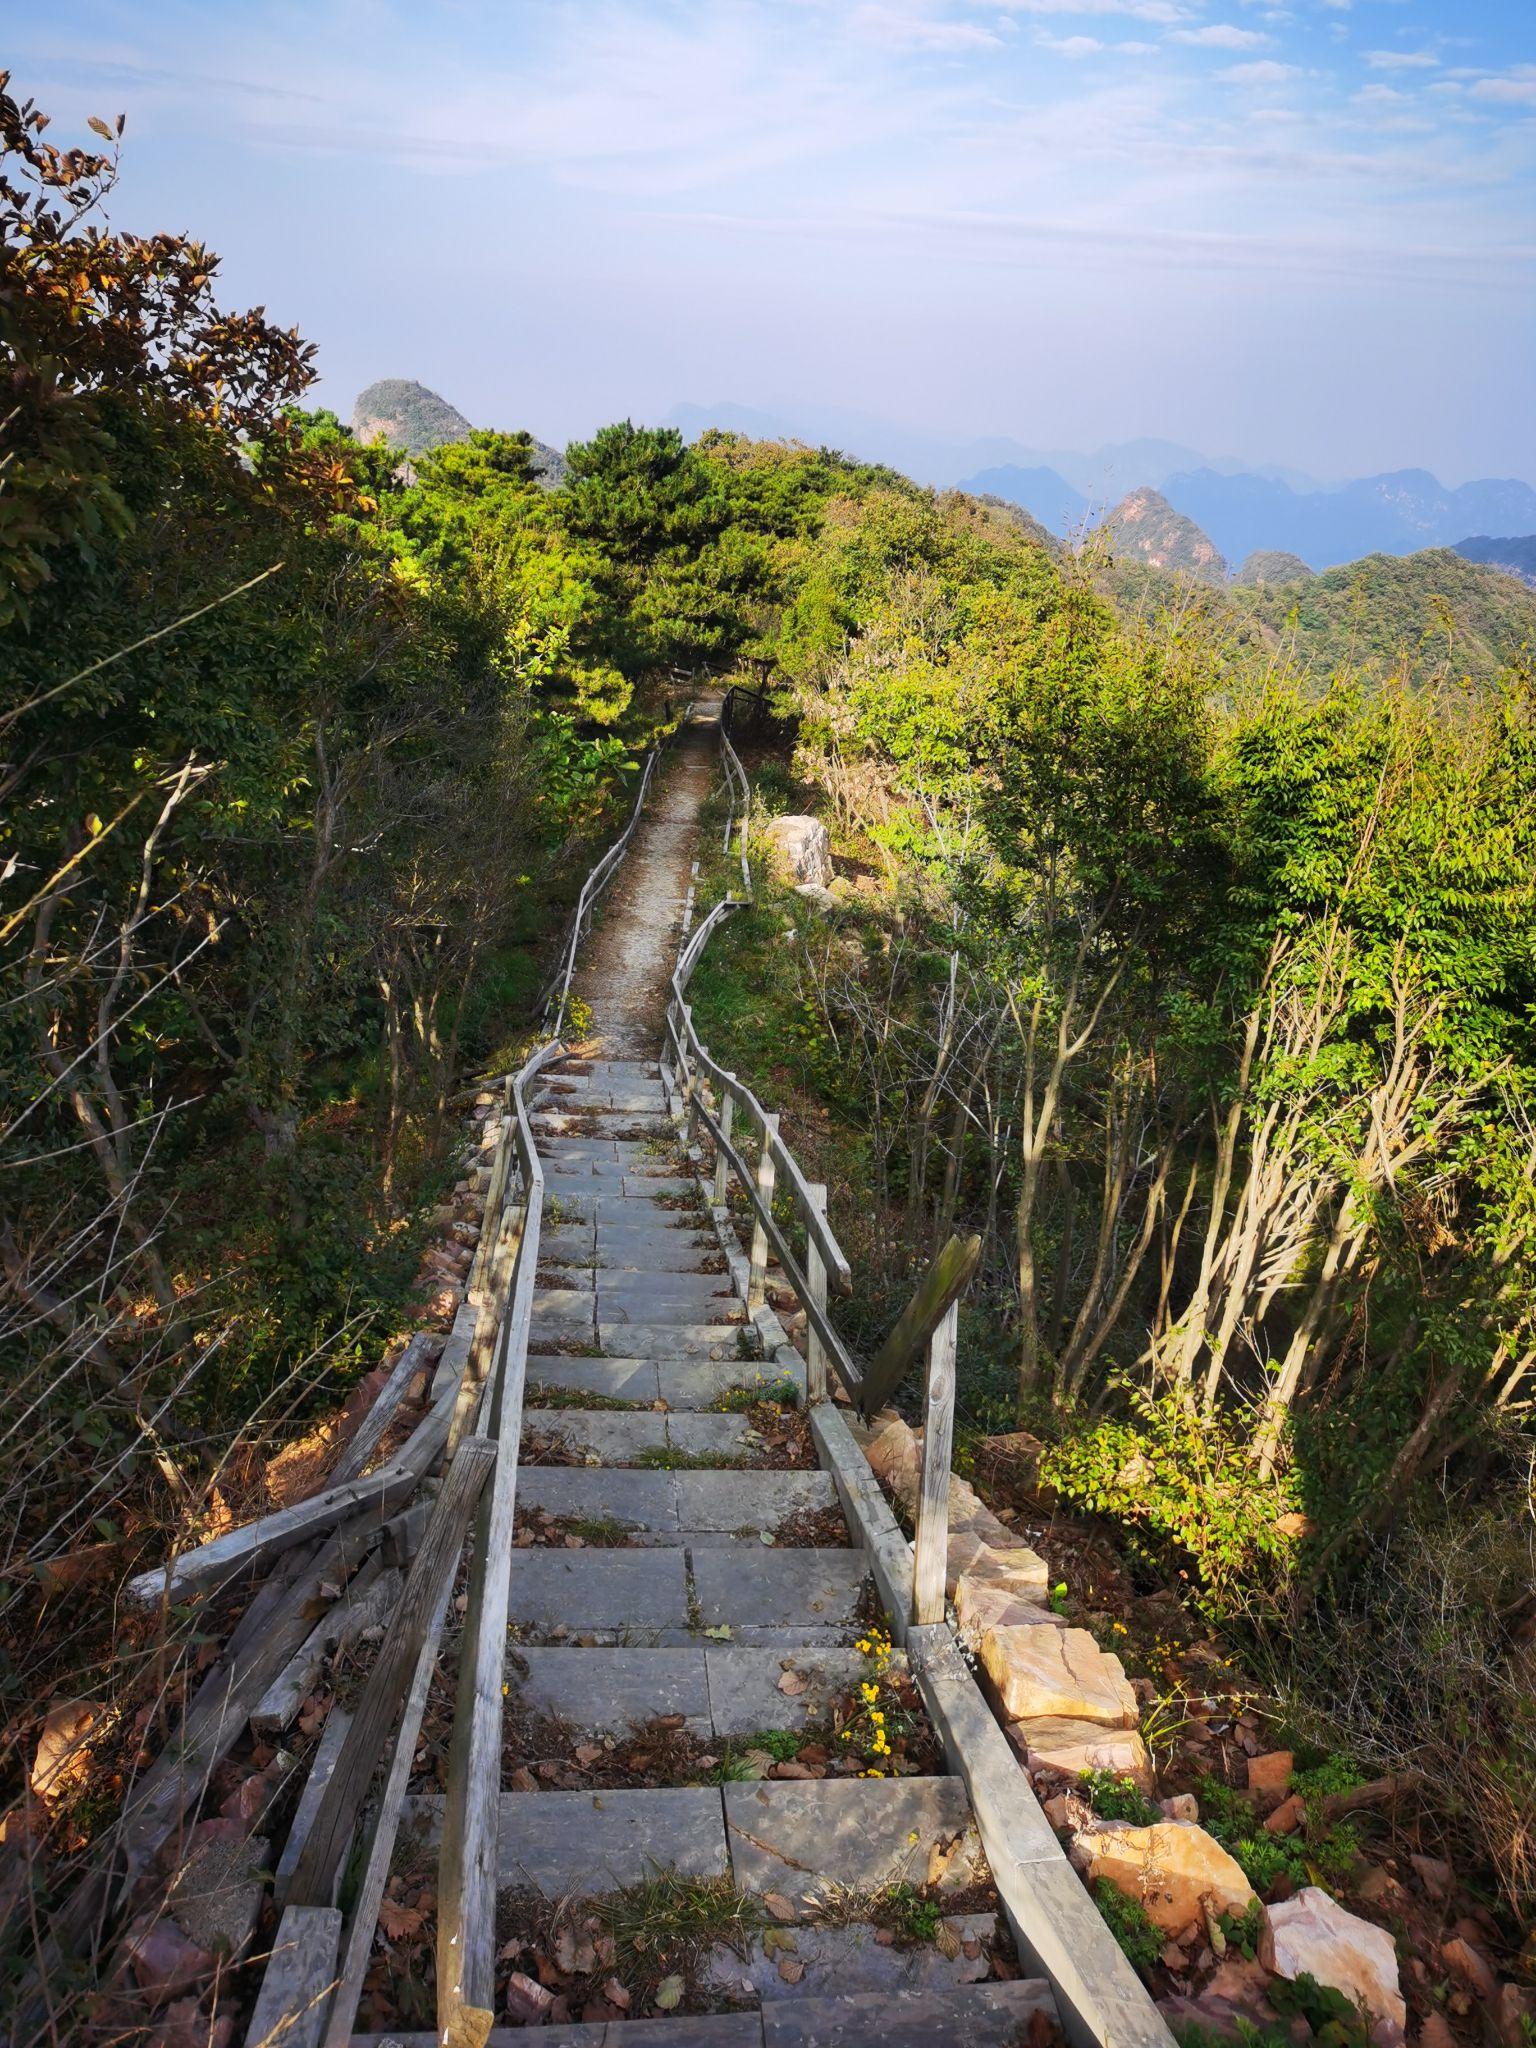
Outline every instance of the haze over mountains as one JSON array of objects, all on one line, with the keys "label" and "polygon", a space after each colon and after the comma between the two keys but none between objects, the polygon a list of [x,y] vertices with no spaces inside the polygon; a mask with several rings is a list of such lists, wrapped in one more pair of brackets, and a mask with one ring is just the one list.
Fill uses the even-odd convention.
[{"label": "haze over mountains", "polygon": [[865,459],[885,461],[924,482],[961,488],[1018,504],[1059,537],[1077,536],[1141,490],[1156,490],[1174,512],[1193,522],[1225,560],[1236,565],[1258,550],[1289,552],[1316,571],[1378,553],[1405,554],[1428,548],[1456,546],[1470,536],[1524,536],[1536,533],[1536,489],[1518,479],[1485,479],[1450,488],[1425,470],[1411,469],[1336,483],[1322,482],[1297,471],[1206,455],[1177,443],[1149,438],[1107,445],[1092,453],[1025,446],[1009,439],[961,441],[911,432],[869,416],[816,407],[787,418],[732,403],[675,406],[664,421],[693,437],[712,425],[761,437],[794,438],[836,446]]}]

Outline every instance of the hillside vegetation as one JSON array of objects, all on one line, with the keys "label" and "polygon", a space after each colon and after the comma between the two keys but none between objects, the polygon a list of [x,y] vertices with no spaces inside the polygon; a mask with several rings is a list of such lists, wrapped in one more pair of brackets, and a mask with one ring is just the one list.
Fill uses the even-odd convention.
[{"label": "hillside vegetation", "polygon": [[[4,1762],[18,1800],[50,1698],[102,1700],[130,1770],[197,1668],[196,1618],[177,1610],[120,1636],[113,1590],[131,1565],[244,1510],[264,1457],[377,1361],[381,1337],[422,1313],[416,1254],[446,1171],[453,1102],[535,1030],[540,975],[573,889],[628,799],[640,749],[701,676],[768,678],[781,738],[756,765],[766,803],[825,816],[842,863],[831,907],[774,889],[728,924],[698,991],[700,1023],[821,1159],[858,1282],[844,1325],[856,1348],[878,1342],[932,1251],[957,1229],[984,1242],[961,1339],[962,1438],[1021,1424],[1038,1433],[1055,1497],[1113,1531],[1139,1573],[1245,1643],[1271,1705],[1374,1769],[1425,1773],[1435,1838],[1475,1869],[1510,1933],[1536,1902],[1536,1572],[1531,1487],[1536,1359],[1536,710],[1528,591],[1453,554],[1374,560],[1299,585],[1196,589],[1151,561],[1114,586],[1011,512],[819,449],[613,424],[572,449],[552,490],[531,435],[473,430],[400,460],[303,403],[314,359],[298,335],[221,304],[215,259],[175,236],[142,243],[80,226],[115,175],[108,150],[56,153],[0,82],[6,218],[13,466],[0,507],[0,1044],[5,1473]],[[38,1867],[86,1848],[113,1798],[93,1784],[37,1818]],[[1143,502],[1148,556],[1183,544]]]}]

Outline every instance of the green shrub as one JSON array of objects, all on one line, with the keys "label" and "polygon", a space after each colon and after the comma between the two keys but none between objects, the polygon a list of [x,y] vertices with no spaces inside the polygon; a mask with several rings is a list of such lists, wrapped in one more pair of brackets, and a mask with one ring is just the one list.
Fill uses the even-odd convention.
[{"label": "green shrub", "polygon": [[1139,1971],[1146,1973],[1158,1962],[1165,1939],[1140,1902],[1127,1896],[1106,1880],[1099,1879],[1093,1887],[1093,1897],[1100,1913],[1127,1959]]},{"label": "green shrub", "polygon": [[1098,1815],[1105,1819],[1124,1821],[1140,1826],[1150,1826],[1161,1818],[1160,1812],[1131,1778],[1103,1770],[1092,1770],[1082,1775],[1079,1785]]}]

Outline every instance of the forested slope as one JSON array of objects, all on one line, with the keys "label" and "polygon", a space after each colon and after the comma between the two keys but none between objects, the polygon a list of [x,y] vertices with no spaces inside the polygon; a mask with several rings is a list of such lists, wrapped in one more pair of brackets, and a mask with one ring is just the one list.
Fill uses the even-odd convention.
[{"label": "forested slope", "polygon": [[[529,437],[481,432],[426,452],[408,478],[329,415],[299,410],[314,364],[296,335],[220,305],[214,258],[174,236],[144,242],[91,227],[115,151],[58,153],[1,88],[11,460],[0,505],[0,1044],[4,1383],[8,1760],[19,1783],[47,1696],[104,1691],[123,1728],[154,1716],[163,1644],[113,1645],[111,1587],[141,1551],[211,1522],[259,1482],[230,1446],[270,1448],[337,1396],[420,1309],[416,1256],[444,1171],[452,1099],[531,1029],[544,949],[670,698],[702,671],[769,682],[783,738],[757,765],[769,802],[825,816],[842,863],[831,911],[785,892],[732,924],[698,996],[720,1054],[788,1096],[840,1199],[861,1264],[851,1340],[874,1342],[934,1243],[962,1225],[984,1238],[983,1280],[963,1328],[961,1392],[974,1423],[1034,1428],[1059,1497],[1112,1522],[1142,1571],[1173,1582],[1373,1763],[1427,1762],[1450,1787],[1439,1822],[1522,1911],[1532,1896],[1530,1408],[1536,1360],[1536,728],[1524,613],[1484,605],[1491,573],[1451,557],[1186,602],[1161,584],[1101,591],[1093,564],[1054,553],[1014,514],[818,450],[614,426],[570,451],[563,485],[541,488]],[[78,1627],[58,1630],[46,1603],[68,1573]],[[101,1811],[82,1798],[57,1824],[77,1844]],[[1442,586],[1472,629],[1424,622]],[[1477,674],[1447,717],[1441,684]],[[1305,664],[1274,656],[1305,631]]]}]

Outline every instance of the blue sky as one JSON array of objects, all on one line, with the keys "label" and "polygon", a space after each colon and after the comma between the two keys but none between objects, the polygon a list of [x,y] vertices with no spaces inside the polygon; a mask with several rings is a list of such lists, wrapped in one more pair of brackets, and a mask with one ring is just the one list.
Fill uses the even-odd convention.
[{"label": "blue sky", "polygon": [[13,3],[8,34],[14,88],[51,111],[61,141],[90,113],[128,113],[124,174],[113,212],[121,226],[192,230],[222,254],[229,297],[262,302],[319,344],[324,398],[346,411],[359,385],[381,374],[419,376],[474,417],[562,440],[619,414],[654,419],[682,400],[863,411],[936,432],[1076,448],[1146,434],[1333,477],[1422,464],[1450,480],[1536,471],[1536,0],[845,0],[240,0],[79,0],[67,12]]}]

